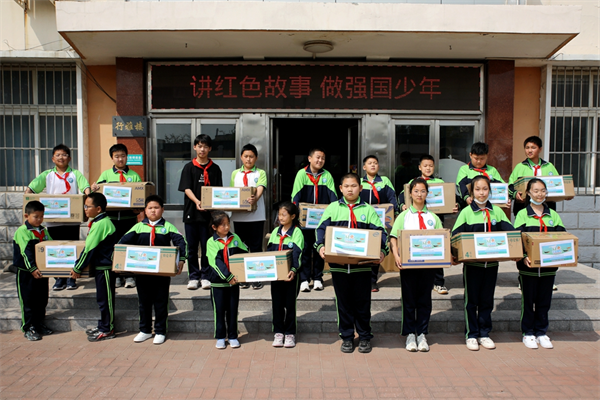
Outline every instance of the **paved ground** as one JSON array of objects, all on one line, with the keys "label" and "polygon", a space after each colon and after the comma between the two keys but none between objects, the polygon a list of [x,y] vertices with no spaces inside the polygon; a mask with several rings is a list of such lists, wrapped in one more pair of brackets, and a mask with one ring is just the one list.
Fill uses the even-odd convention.
[{"label": "paved ground", "polygon": [[97,343],[88,343],[83,332],[70,332],[51,335],[38,342],[27,342],[21,332],[0,332],[0,398],[70,398],[75,399],[108,398],[160,398],[243,399],[266,398],[288,399],[456,398],[559,398],[600,399],[600,332],[552,333],[555,349],[528,350],[522,344],[518,333],[498,333],[492,336],[498,345],[496,350],[467,351],[460,334],[430,334],[431,353],[407,353],[398,335],[380,334],[373,341],[374,349],[371,354],[342,354],[339,350],[340,343],[335,334],[301,334],[296,349],[275,349],[271,347],[271,335],[242,335],[240,349],[216,350],[210,336],[185,333],[171,334],[163,345],[155,346],[150,341],[140,344],[132,343],[133,333],[123,333],[115,339]]}]

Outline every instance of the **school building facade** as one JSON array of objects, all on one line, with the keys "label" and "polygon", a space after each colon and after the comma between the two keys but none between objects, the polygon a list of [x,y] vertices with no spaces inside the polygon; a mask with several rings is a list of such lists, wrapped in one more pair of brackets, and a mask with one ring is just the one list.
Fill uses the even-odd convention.
[{"label": "school building facade", "polygon": [[260,150],[257,165],[269,173],[268,207],[289,197],[295,172],[306,163],[307,150],[317,145],[328,151],[326,167],[336,177],[350,170],[362,172],[362,158],[370,153],[379,156],[382,175],[390,176],[397,185],[419,174],[415,166],[421,153],[434,155],[438,176],[452,182],[460,165],[467,162],[471,143],[485,140],[490,146],[489,162],[507,179],[514,166],[524,159],[523,139],[538,134],[544,141],[544,159],[552,161],[562,174],[573,174],[578,197],[557,207],[567,227],[580,238],[580,262],[600,269],[600,63],[599,14],[593,2],[557,0],[416,0],[383,2],[347,1],[93,1],[0,0],[2,19],[0,49],[1,96],[0,101],[0,260],[12,259],[12,235],[21,220],[21,191],[41,171],[51,168],[51,148],[62,141],[73,149],[73,167],[82,171],[91,183],[112,164],[107,151],[114,142],[128,145],[131,167],[146,180],[154,182],[167,204],[167,219],[180,224],[183,196],[177,189],[181,167],[193,157],[192,142],[197,133],[209,134],[215,143],[210,157],[223,169],[225,183],[233,169],[240,167],[239,149],[250,142]]}]

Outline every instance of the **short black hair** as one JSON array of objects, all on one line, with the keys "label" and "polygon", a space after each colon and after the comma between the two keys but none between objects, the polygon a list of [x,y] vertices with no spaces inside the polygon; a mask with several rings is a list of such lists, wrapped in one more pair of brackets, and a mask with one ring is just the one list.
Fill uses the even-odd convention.
[{"label": "short black hair", "polygon": [[149,196],[145,199],[145,207],[147,207],[150,202],[156,202],[159,204],[161,208],[164,208],[164,200],[158,195],[154,194]]},{"label": "short black hair", "polygon": [[472,145],[470,153],[474,155],[487,155],[489,151],[489,145],[483,142],[477,142]]},{"label": "short black hair", "polygon": [[379,162],[378,157],[374,155],[370,155],[366,156],[363,160],[363,166],[367,161],[368,160],[372,158],[376,160],[378,162]]},{"label": "short black hair", "polygon": [[212,138],[209,136],[205,134],[200,134],[199,136],[198,134],[194,140],[194,146],[195,146],[201,143],[207,145],[207,146],[212,148]]},{"label": "short black hair", "polygon": [[123,144],[119,143],[110,147],[109,152],[111,159],[115,152],[124,152],[127,156],[128,154],[128,150],[126,146]]},{"label": "short black hair", "polygon": [[541,138],[537,136],[531,136],[527,138],[526,138],[523,145],[524,147],[529,143],[531,143],[535,145],[540,148],[542,148],[542,143],[543,143]]},{"label": "short black hair", "polygon": [[258,153],[257,149],[254,145],[250,144],[247,144],[243,146],[240,154],[241,156],[246,151],[252,151],[256,157],[258,157]]},{"label": "short black hair", "polygon": [[70,158],[71,156],[71,152],[69,147],[63,144],[58,144],[53,148],[52,153],[53,157],[56,152],[61,150],[65,152]]},{"label": "short black hair", "polygon": [[427,160],[429,160],[434,162],[435,163],[434,157],[428,154],[427,154],[420,156],[419,165],[422,161]]},{"label": "short black hair", "polygon": [[229,220],[229,216],[223,211],[218,210],[220,211],[213,211],[211,214],[211,226],[213,226],[217,227],[221,225],[225,219]]},{"label": "short black hair", "polygon": [[92,204],[96,207],[100,207],[102,212],[106,211],[107,204],[107,200],[103,193],[97,192],[93,192],[86,196],[92,199]]},{"label": "short black hair", "polygon": [[426,180],[420,177],[419,177],[412,180],[409,186],[409,194],[411,193],[414,187],[418,184],[424,184],[425,187],[427,192],[429,192],[429,189],[428,184]]},{"label": "short black hair", "polygon": [[313,147],[315,148],[311,148],[308,155],[312,157],[314,153],[318,151],[321,152],[326,155],[326,153],[324,149],[319,147]]},{"label": "short black hair", "polygon": [[25,214],[30,214],[34,212],[44,212],[45,208],[45,206],[40,201],[34,200],[28,202],[25,207]]},{"label": "short black hair", "polygon": [[342,185],[345,180],[348,179],[355,179],[359,186],[361,185],[361,181],[359,176],[357,174],[353,173],[348,173],[344,175],[343,175],[340,181],[340,185]]}]

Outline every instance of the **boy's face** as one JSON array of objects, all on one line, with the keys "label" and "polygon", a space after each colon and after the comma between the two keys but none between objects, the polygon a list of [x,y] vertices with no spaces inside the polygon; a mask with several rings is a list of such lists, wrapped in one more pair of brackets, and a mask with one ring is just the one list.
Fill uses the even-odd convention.
[{"label": "boy's face", "polygon": [[360,191],[361,191],[362,187],[354,178],[346,178],[339,187],[339,188],[347,202],[354,203],[358,199]]},{"label": "boy's face", "polygon": [[57,150],[57,151],[53,153],[52,160],[52,161],[58,168],[65,169],[67,168],[71,160],[71,157],[63,150]]},{"label": "boy's face", "polygon": [[325,163],[325,153],[324,153],[320,151],[315,151],[312,156],[308,156],[308,160],[310,165],[311,171],[316,172],[322,169]]},{"label": "boy's face", "polygon": [[194,146],[194,151],[195,150],[198,157],[203,159],[208,158],[208,155],[212,149],[212,148],[207,145],[203,143],[198,143],[198,144]]},{"label": "boy's face", "polygon": [[113,153],[112,158],[115,167],[121,170],[122,170],[126,167],[127,161],[127,154],[123,151],[117,151]]},{"label": "boy's face", "polygon": [[44,216],[44,212],[42,211],[35,211],[29,214],[25,214],[26,219],[28,223],[34,227],[40,227],[43,222]]},{"label": "boy's face", "polygon": [[374,158],[371,158],[367,159],[363,166],[363,169],[368,175],[373,176],[377,175],[377,174],[379,170],[379,166],[378,161]]},{"label": "boy's face", "polygon": [[524,150],[526,155],[528,159],[535,159],[539,158],[542,148],[533,143],[527,143],[525,146]]},{"label": "boy's face", "polygon": [[246,169],[249,170],[253,168],[256,162],[257,158],[253,151],[247,150],[242,153],[241,158],[243,164]]},{"label": "boy's face", "polygon": [[481,155],[476,155],[472,153],[469,153],[470,157],[471,163],[475,168],[482,168],[486,165],[488,156],[487,154]]},{"label": "boy's face", "polygon": [[161,207],[159,203],[155,201],[151,201],[146,205],[145,209],[145,213],[149,220],[154,222],[155,221],[159,220],[162,216],[164,209],[165,208]]},{"label": "boy's face", "polygon": [[88,218],[92,219],[94,218],[101,213],[101,207],[97,206],[94,205],[93,201],[94,200],[90,198],[86,198],[84,208],[85,213]]},{"label": "boy's face", "polygon": [[434,165],[434,161],[430,160],[422,160],[418,167],[424,177],[431,177],[434,173],[434,169],[435,169]]}]

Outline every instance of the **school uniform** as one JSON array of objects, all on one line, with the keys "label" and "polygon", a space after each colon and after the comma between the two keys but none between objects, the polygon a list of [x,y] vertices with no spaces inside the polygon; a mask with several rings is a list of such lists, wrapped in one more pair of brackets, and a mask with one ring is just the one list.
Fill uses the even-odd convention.
[{"label": "school uniform", "polygon": [[[115,234],[119,239],[126,234],[137,222],[137,214],[132,210],[123,210],[121,211],[107,211],[106,213],[112,222],[116,230]],[[122,170],[117,169],[115,165],[112,168],[104,171],[100,176],[97,181],[98,184],[125,182],[130,183],[141,182],[141,177],[127,166]]]},{"label": "school uniform", "polygon": [[[392,204],[394,209],[394,213],[399,213],[398,203],[395,192],[395,190],[390,180],[384,176],[377,175],[372,182],[369,179],[367,174],[361,180],[362,189],[359,195],[364,202],[371,205],[376,204]],[[372,284],[376,284],[378,276],[379,268],[379,264],[371,264],[372,271],[371,280]]]},{"label": "school uniform", "polygon": [[34,227],[26,221],[16,231],[13,238],[13,263],[17,269],[16,280],[17,292],[21,309],[21,331],[26,332],[33,326],[38,332],[45,318],[45,310],[48,303],[49,290],[48,287],[48,278],[34,278],[32,274],[37,268],[35,257],[35,245],[43,241],[52,240],[47,229],[43,226],[38,227]]},{"label": "school uniform", "polygon": [[249,171],[245,171],[243,165],[241,168],[233,171],[231,176],[230,187],[257,187],[262,186],[264,189],[263,194],[256,204],[256,210],[252,212],[242,211],[232,213],[231,220],[234,224],[235,232],[249,248],[250,252],[262,252],[264,222],[266,218],[265,198],[267,185],[267,176],[264,170],[254,167]]},{"label": "school uniform", "polygon": [[[183,221],[185,225],[185,233],[188,246],[188,264],[189,280],[209,280],[210,272],[210,268],[206,254],[206,250],[205,245],[209,239],[212,231],[210,226],[211,220],[211,215],[209,211],[198,211],[196,205],[187,195],[184,194],[184,206]],[[211,160],[206,164],[202,165],[195,159],[185,165],[182,171],[178,190],[184,193],[186,189],[190,189],[199,200],[201,196],[202,187],[207,186],[223,186],[222,176],[222,172],[218,165]],[[198,251],[201,243],[201,251],[200,264],[198,261]]]},{"label": "school uniform", "polygon": [[[402,317],[401,323],[402,329],[401,334],[404,336],[411,334],[418,336],[422,334],[428,334],[428,326],[432,310],[432,305],[431,290],[433,285],[435,269],[421,268],[423,269],[404,269],[400,271],[401,291]],[[408,209],[402,212],[395,221],[392,230],[391,236],[398,239],[399,230],[439,229],[443,229],[442,223],[436,214],[429,212],[425,206],[420,212],[411,205]]]},{"label": "school uniform", "polygon": [[112,258],[114,246],[118,239],[115,228],[107,213],[101,213],[88,223],[89,232],[85,242],[85,247],[75,264],[73,271],[80,275],[85,267],[89,266],[90,277],[94,277],[96,284],[96,298],[100,311],[101,318],[98,321],[98,331],[108,333],[114,331],[115,287],[116,276],[112,269]]},{"label": "school uniform", "polygon": [[302,253],[304,246],[304,238],[300,228],[294,225],[282,235],[282,226],[275,228],[271,234],[267,247],[267,251],[273,251],[292,250],[292,265],[291,269],[295,274],[294,278],[289,282],[283,281],[271,281],[271,287],[272,309],[273,314],[272,318],[273,332],[288,335],[295,335],[297,331],[296,308],[297,296],[299,292],[299,281],[298,274],[301,269]]},{"label": "school uniform", "polygon": [[[465,292],[466,338],[481,338],[488,337],[492,327],[491,315],[494,304],[494,296],[499,264],[496,260],[489,262],[464,262],[463,267],[463,277]],[[463,232],[499,232],[515,230],[501,208],[492,204],[488,201],[482,208],[474,201],[461,211],[453,228],[452,235]]]},{"label": "school uniform", "polygon": [[[152,334],[152,308],[154,307],[155,320],[154,329],[155,334],[166,335],[168,328],[168,316],[169,290],[171,278],[167,276],[159,276],[136,274],[136,288],[138,295],[140,322],[140,333]],[[186,261],[187,245],[185,240],[174,225],[161,218],[152,222],[145,218],[142,222],[138,223],[120,239],[119,244],[127,244],[141,246],[171,246],[171,243],[179,248],[179,261]]]},{"label": "school uniform", "polygon": [[456,182],[460,195],[460,200],[463,207],[466,207],[466,201],[470,194],[467,185],[471,183],[474,177],[481,175],[483,175],[489,178],[490,182],[495,182],[504,183],[503,179],[500,175],[496,168],[487,164],[480,168],[476,168],[469,162],[468,164],[461,167],[457,175]]},{"label": "school uniform", "polygon": [[213,304],[214,318],[214,337],[217,339],[238,339],[238,313],[240,289],[239,284],[231,285],[230,283],[234,276],[230,271],[229,262],[229,258],[235,254],[248,253],[248,249],[237,234],[228,233],[226,238],[220,238],[215,232],[206,244],[208,261],[211,267],[211,273],[210,277],[211,285],[211,299]]},{"label": "school uniform", "polygon": [[[310,168],[310,164],[304,168],[299,170],[295,178],[292,193],[292,202],[297,205],[302,202],[314,204],[328,204],[337,201],[336,189],[333,178],[327,170],[323,169],[315,173]],[[300,281],[323,281],[324,260],[314,251],[315,237],[314,229],[308,229],[302,228],[302,232],[304,236],[304,247],[302,255],[302,263],[303,267],[300,272]]]},{"label": "school uniform", "polygon": [[[509,178],[509,194],[512,199],[516,199],[517,192],[514,188],[514,183],[520,178],[525,177],[556,176],[560,175],[553,164],[540,158],[539,159],[538,164],[533,164],[532,160],[526,159],[515,166]],[[513,201],[513,215],[516,216],[521,210],[526,208],[527,204],[524,202]],[[554,210],[556,209],[556,202],[545,202],[549,207]]]},{"label": "school uniform", "polygon": [[[524,336],[533,335],[537,337],[546,335],[549,326],[548,315],[551,304],[553,288],[557,267],[531,268],[526,266],[524,260],[519,260],[517,265],[521,287],[522,306],[521,321],[521,329]],[[518,213],[515,222],[515,228],[524,232],[545,232],[566,231],[559,214],[545,204],[541,219],[529,205]]]},{"label": "school uniform", "polygon": [[[354,339],[355,327],[360,340],[370,340],[373,336],[370,323],[371,317],[371,270],[370,266],[354,264],[343,265],[330,263],[330,269],[336,297],[336,303],[338,314],[338,325],[340,337],[345,341]],[[381,250],[384,254],[388,255],[387,234],[374,208],[359,198],[354,205],[349,205],[343,196],[341,199],[329,205],[325,210],[316,231],[317,239],[315,245],[317,252],[324,246],[326,227],[333,226],[361,229],[377,230],[381,232]]]}]

